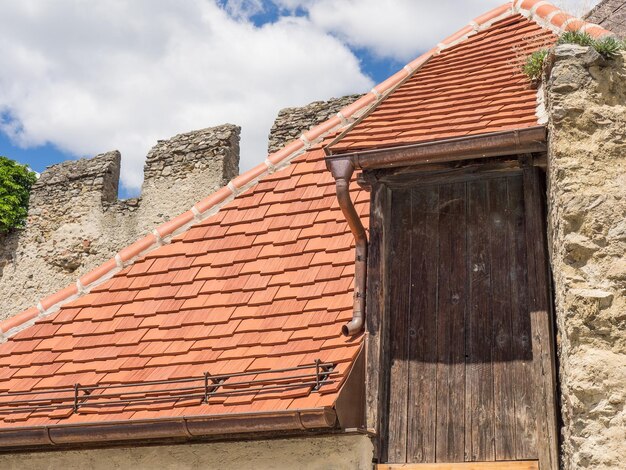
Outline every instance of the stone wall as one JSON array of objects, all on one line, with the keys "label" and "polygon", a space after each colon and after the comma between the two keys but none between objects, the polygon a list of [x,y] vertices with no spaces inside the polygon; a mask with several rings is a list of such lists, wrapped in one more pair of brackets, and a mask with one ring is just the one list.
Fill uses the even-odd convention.
[{"label": "stone wall", "polygon": [[279,113],[269,134],[268,152],[271,153],[281,149],[284,145],[297,138],[304,132],[333,116],[342,109],[355,101],[363,95],[349,95],[339,98],[332,98],[327,101],[316,101],[302,107],[294,107],[282,109]]},{"label": "stone wall", "polygon": [[49,167],[32,188],[27,227],[0,238],[0,320],[10,316],[36,304],[38,300],[76,281],[79,276],[95,268],[157,225],[187,210],[196,202],[209,195],[238,174],[239,152],[239,126],[225,125],[178,135],[167,141],[159,141],[147,156],[141,199],[117,200],[120,165],[120,154],[116,151],[77,161],[69,161]]},{"label": "stone wall", "polygon": [[[177,135],[169,140],[160,141],[150,151],[146,159],[141,198],[117,200],[120,165],[120,152],[111,152],[89,159],[65,162],[51,167],[44,172],[32,191],[27,228],[4,236],[0,235],[0,321],[33,305],[40,299],[68,285],[159,224],[182,212],[223,185],[238,174],[239,158],[239,128],[231,124]],[[269,152],[275,151],[310,128],[336,114],[339,110],[355,101],[360,94],[311,103],[303,107],[282,109],[276,119],[269,137]]]},{"label": "stone wall", "polygon": [[[178,135],[168,140],[160,140],[147,155],[144,172],[144,182],[142,188],[142,198],[143,208],[140,215],[139,228],[145,231],[163,222],[167,217],[188,210],[190,205],[202,199],[238,175],[239,163],[239,127],[227,125]],[[163,197],[169,194],[176,197]]]},{"label": "stone wall", "polygon": [[592,49],[569,45],[556,48],[554,64],[547,86],[547,99],[550,116],[549,184],[549,234],[555,289],[562,419],[562,457],[565,469],[623,469],[626,461],[626,78],[625,56],[606,62]]},{"label": "stone wall", "polygon": [[281,470],[371,470],[373,449],[370,438],[360,435],[331,435],[333,436],[198,444],[103,449],[0,455],[0,468],[7,470],[54,470],[58,469],[75,470],[85,469],[98,470],[150,470],[157,469],[180,470],[260,470],[264,469]]},{"label": "stone wall", "polygon": [[590,11],[586,17],[586,20],[593,23],[598,24],[620,36],[626,37],[626,0],[603,0],[594,8]]}]

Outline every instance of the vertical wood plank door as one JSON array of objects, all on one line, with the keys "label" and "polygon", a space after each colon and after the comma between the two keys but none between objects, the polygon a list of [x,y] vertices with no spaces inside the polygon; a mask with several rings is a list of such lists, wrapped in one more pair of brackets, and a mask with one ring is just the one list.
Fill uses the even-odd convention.
[{"label": "vertical wood plank door", "polygon": [[[456,182],[433,184],[391,191],[387,289],[389,328],[389,381],[382,450],[381,461],[390,464],[419,463],[545,461],[539,465],[542,470],[554,469],[554,463],[539,456],[551,453],[546,430],[554,425],[554,409],[546,411],[544,395],[553,393],[552,378],[539,351],[553,351],[551,345],[536,343],[553,341],[547,305],[541,313],[533,311],[532,293],[536,279],[529,275],[529,246],[543,242],[543,233],[529,233],[526,211],[540,208],[525,208],[524,181],[521,171],[517,174]],[[543,315],[545,321],[536,321],[532,315]]]}]

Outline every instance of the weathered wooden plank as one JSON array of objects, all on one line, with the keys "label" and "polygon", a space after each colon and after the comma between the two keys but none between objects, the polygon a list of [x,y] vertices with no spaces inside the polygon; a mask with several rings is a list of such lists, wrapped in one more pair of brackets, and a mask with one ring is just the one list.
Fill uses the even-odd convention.
[{"label": "weathered wooden plank", "polygon": [[388,184],[391,189],[411,188],[428,184],[447,184],[477,180],[485,180],[486,178],[501,177],[513,174],[521,174],[521,168],[517,160],[499,162],[463,164],[459,165],[439,164],[425,165],[418,167],[408,167],[379,170],[375,171],[375,180]]},{"label": "weathered wooden plank", "polygon": [[489,202],[486,181],[468,182],[468,274],[469,278],[468,309],[466,340],[466,426],[465,449],[467,461],[490,461],[495,459],[495,452],[492,349],[491,272],[491,264],[489,246]]},{"label": "weathered wooden plank", "polygon": [[508,191],[507,212],[508,251],[512,267],[509,278],[510,292],[510,305],[512,316],[512,351],[514,359],[510,366],[514,386],[515,430],[516,441],[515,458],[519,460],[532,459],[537,459],[536,418],[534,411],[533,396],[536,383],[532,367],[532,351],[530,323],[530,316],[528,308],[528,292],[524,203],[522,177],[520,176],[507,178]]},{"label": "weathered wooden plank", "polygon": [[539,465],[537,461],[504,461],[502,462],[475,462],[453,463],[416,464],[381,464],[377,465],[377,470],[466,470],[539,470]]},{"label": "weathered wooden plank", "polygon": [[366,294],[366,375],[366,399],[365,422],[366,428],[374,432],[380,432],[381,397],[385,397],[384,392],[387,379],[379,366],[384,363],[382,349],[383,343],[384,307],[385,297],[384,293],[386,265],[385,252],[385,236],[389,236],[385,229],[385,222],[389,220],[389,192],[386,186],[380,184],[372,190],[369,221],[370,231],[368,254],[368,274]]},{"label": "weathered wooden plank", "polygon": [[491,275],[492,285],[493,345],[492,353],[494,380],[493,384],[494,388],[495,454],[497,460],[510,460],[515,458],[515,414],[512,377],[510,368],[512,363],[515,359],[512,354],[512,324],[511,319],[509,275],[511,267],[508,250],[507,215],[507,185],[505,179],[489,180],[490,243]]},{"label": "weathered wooden plank", "polygon": [[536,414],[538,455],[541,470],[558,470],[558,455],[556,415],[556,377],[552,307],[550,299],[550,283],[546,240],[545,219],[540,170],[527,165],[523,171],[528,277],[529,307],[531,323],[534,375],[536,382],[534,404]]},{"label": "weathered wooden plank", "polygon": [[465,248],[465,212],[466,206],[465,183],[451,185],[442,185],[439,189],[439,257],[440,261],[437,324],[437,407],[436,462],[455,462],[464,461],[464,451],[465,347],[465,293],[466,287]]},{"label": "weathered wooden plank", "polygon": [[437,287],[439,263],[438,256],[438,209],[439,201],[437,188],[430,187],[412,190],[412,213],[413,225],[411,247],[411,312],[409,328],[409,357],[408,408],[409,416],[407,442],[407,461],[412,462],[435,462],[435,439],[437,348],[436,314],[437,310]]},{"label": "weathered wooden plank", "polygon": [[386,450],[386,461],[393,463],[406,463],[407,436],[408,339],[407,333],[409,322],[410,300],[410,263],[411,241],[410,232],[412,224],[411,209],[411,190],[407,191],[394,191],[392,198],[392,215],[393,223],[390,229],[391,233],[389,282],[390,308],[390,371],[388,417],[388,436]]},{"label": "weathered wooden plank", "polygon": [[[556,470],[556,434],[554,350],[542,210],[531,216],[527,212],[542,205],[538,175],[524,170],[524,185],[518,175],[466,181],[462,183],[421,185],[411,190],[393,190],[386,203],[391,207],[391,217],[382,217],[391,235],[384,240],[387,273],[379,274],[388,284],[378,325],[372,327],[392,334],[387,342],[390,361],[389,381],[379,381],[381,393],[390,392],[383,402],[388,408],[378,408],[380,423],[388,422],[389,430],[380,429],[388,439],[380,460],[392,463],[439,463],[472,460],[481,468],[503,468],[512,459],[528,461],[539,458],[542,469]],[[412,214],[408,218],[406,196],[412,190]],[[380,358],[385,355],[381,333],[378,345]],[[485,466],[484,460],[498,460],[496,466]],[[424,312],[434,310],[430,323]],[[376,295],[374,287],[367,297]]]}]

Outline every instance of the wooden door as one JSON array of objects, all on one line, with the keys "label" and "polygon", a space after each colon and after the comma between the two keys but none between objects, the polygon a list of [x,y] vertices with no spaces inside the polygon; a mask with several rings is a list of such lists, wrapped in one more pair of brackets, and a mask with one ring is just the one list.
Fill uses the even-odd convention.
[{"label": "wooden door", "polygon": [[530,168],[527,176],[517,174],[445,183],[428,184],[391,191],[387,270],[387,316],[389,323],[388,379],[381,461],[392,464],[413,463],[539,461],[541,470],[556,468],[556,444],[552,334],[547,291],[548,275],[537,273],[546,267],[540,198],[537,174]]}]

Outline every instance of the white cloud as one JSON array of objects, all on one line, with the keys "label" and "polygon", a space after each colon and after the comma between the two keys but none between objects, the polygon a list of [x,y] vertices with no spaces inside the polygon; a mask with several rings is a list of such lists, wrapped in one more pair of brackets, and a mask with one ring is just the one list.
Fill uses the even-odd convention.
[{"label": "white cloud", "polygon": [[[248,168],[264,159],[267,134],[277,111],[286,106],[367,89],[372,83],[360,70],[358,60],[340,41],[318,29],[305,19],[285,18],[273,24],[258,28],[239,18],[233,18],[210,0],[147,0],[94,2],[90,0],[19,0],[0,0],[0,14],[3,19],[2,40],[0,44],[0,111],[15,118],[1,127],[20,145],[31,146],[50,142],[75,155],[90,155],[116,148],[123,153],[123,183],[134,189],[141,183],[143,159],[149,148],[159,139],[188,130],[231,122],[242,126],[242,168]],[[239,2],[230,13],[250,12],[244,2]]]},{"label": "white cloud", "polygon": [[390,57],[404,61],[408,61],[423,51],[429,49],[442,39],[459,29],[471,19],[488,10],[503,3],[502,0],[475,0],[426,2],[411,0],[280,0],[285,6],[293,8],[299,6],[305,10],[313,23],[322,29],[333,33],[353,47],[368,49],[380,57]]}]

